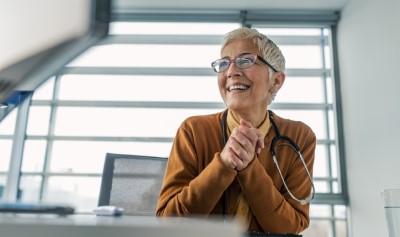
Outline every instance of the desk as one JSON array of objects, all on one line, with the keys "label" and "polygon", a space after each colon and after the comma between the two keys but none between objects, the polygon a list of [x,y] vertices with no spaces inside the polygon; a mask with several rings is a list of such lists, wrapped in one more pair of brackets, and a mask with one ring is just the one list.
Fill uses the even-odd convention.
[{"label": "desk", "polygon": [[51,215],[33,215],[0,214],[0,235],[7,237],[53,237],[113,237],[155,237],[159,236],[166,237],[218,237],[223,236],[236,237],[240,237],[243,232],[238,223],[224,223],[220,221],[216,221],[182,218],[160,218],[144,216],[100,217],[92,215],[74,215],[62,217]]}]

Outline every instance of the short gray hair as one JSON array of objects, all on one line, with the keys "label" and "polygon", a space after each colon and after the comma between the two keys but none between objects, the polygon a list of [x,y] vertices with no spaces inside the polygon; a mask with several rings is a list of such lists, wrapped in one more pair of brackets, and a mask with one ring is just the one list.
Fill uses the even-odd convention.
[{"label": "short gray hair", "polygon": [[258,49],[261,54],[261,56],[277,70],[283,72],[285,71],[285,59],[281,51],[277,45],[265,35],[259,32],[255,29],[245,28],[247,27],[242,27],[227,33],[224,38],[222,44],[221,51],[230,43],[235,40],[249,40],[254,43],[254,44]]}]

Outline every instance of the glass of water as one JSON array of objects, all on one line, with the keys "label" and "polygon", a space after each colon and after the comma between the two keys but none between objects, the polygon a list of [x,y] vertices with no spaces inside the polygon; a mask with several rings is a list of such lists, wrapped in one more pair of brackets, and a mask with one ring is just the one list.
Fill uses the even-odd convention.
[{"label": "glass of water", "polygon": [[384,205],[386,218],[388,226],[389,237],[400,237],[400,188],[398,189],[385,189],[383,192]]}]

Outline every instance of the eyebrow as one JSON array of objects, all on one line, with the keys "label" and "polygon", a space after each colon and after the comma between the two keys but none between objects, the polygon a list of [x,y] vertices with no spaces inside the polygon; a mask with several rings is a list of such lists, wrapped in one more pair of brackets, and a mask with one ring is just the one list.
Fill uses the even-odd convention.
[{"label": "eyebrow", "polygon": [[[245,52],[242,53],[235,57],[235,58],[248,54],[254,54],[259,55],[257,53]],[[225,57],[221,57],[224,58],[231,58],[228,56],[223,56]]]}]

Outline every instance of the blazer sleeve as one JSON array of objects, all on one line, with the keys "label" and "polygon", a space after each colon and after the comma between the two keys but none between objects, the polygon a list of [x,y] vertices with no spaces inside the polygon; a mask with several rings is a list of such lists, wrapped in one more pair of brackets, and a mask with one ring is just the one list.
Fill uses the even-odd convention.
[{"label": "blazer sleeve", "polygon": [[[259,224],[265,232],[282,233],[299,233],[308,227],[309,223],[309,204],[303,205],[292,199],[283,187],[281,192],[276,188],[271,177],[258,159],[254,159],[245,170],[238,173],[238,178],[243,194],[247,201],[254,216]],[[291,163],[285,178],[287,184],[292,193],[297,197],[301,198],[306,197],[310,193],[311,187],[309,180],[306,176],[303,164],[300,160]],[[316,142],[316,137],[310,128],[303,143],[301,151],[308,169],[312,172]]]},{"label": "blazer sleeve", "polygon": [[[220,152],[215,153],[213,158],[209,164],[201,171],[199,166],[204,158],[201,151],[197,151],[194,142],[194,131],[184,124],[179,128],[173,143],[171,153],[169,157],[156,210],[156,216],[181,216],[197,214],[198,215],[209,215],[220,199],[224,191],[232,182],[235,179],[236,171],[225,166],[220,158]],[[197,137],[196,141],[202,140]]]}]

